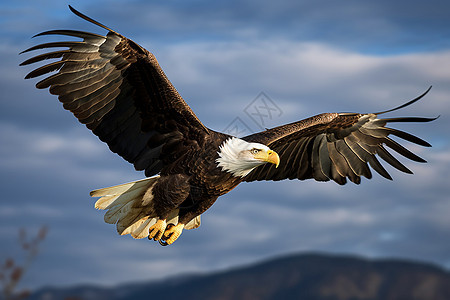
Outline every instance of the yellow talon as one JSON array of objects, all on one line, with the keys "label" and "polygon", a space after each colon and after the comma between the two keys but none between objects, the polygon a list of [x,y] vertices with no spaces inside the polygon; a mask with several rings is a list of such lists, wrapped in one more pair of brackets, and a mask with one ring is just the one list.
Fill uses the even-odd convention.
[{"label": "yellow talon", "polygon": [[149,228],[149,234],[148,238],[151,239],[153,238],[156,241],[160,240],[162,237],[165,231],[167,224],[166,226],[166,221],[165,219],[161,220],[162,219],[159,220]]},{"label": "yellow talon", "polygon": [[180,223],[178,223],[178,224],[174,226],[170,226],[164,233],[163,240],[164,238],[165,244],[169,245],[176,241],[181,234],[185,226],[184,224]]}]

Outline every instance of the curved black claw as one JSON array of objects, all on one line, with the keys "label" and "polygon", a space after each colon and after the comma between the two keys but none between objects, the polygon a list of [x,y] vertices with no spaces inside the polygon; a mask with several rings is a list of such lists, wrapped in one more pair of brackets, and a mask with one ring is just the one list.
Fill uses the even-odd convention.
[{"label": "curved black claw", "polygon": [[165,240],[161,239],[157,242],[159,242],[161,246],[168,246],[169,245]]},{"label": "curved black claw", "polygon": [[[167,239],[172,235],[166,236],[163,234],[163,237],[157,242],[159,242],[161,246],[167,246],[169,245],[166,241],[165,239]],[[170,229],[172,227],[176,225],[173,224],[168,224],[166,228],[166,230]]]}]

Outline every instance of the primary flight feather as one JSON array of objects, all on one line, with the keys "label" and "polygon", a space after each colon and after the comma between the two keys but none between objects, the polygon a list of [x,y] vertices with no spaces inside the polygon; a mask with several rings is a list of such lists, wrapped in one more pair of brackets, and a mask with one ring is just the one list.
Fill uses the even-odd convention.
[{"label": "primary flight feather", "polygon": [[377,156],[404,173],[413,173],[392,155],[387,148],[414,161],[421,162],[425,161],[390,138],[394,136],[422,146],[429,147],[427,142],[406,132],[386,127],[389,122],[430,122],[432,118],[411,117],[379,119],[381,114],[399,109],[418,101],[428,92],[395,109],[377,113],[327,113],[239,138],[208,129],[195,115],[165,75],[154,55],[139,45],[69,6],[76,15],[107,30],[106,36],[76,30],[54,30],[41,33],[36,36],[59,35],[80,38],[80,41],[54,42],[37,45],[24,51],[55,48],[59,49],[30,58],[20,65],[26,65],[50,59],[60,59],[29,72],[26,78],[33,78],[57,71],[35,84],[40,89],[49,88],[50,93],[57,95],[64,108],[69,110],[113,151],[135,166],[135,170],[145,170],[146,179],[93,191],[90,196],[101,198],[95,204],[95,208],[106,210],[105,222],[115,224],[120,234],[130,234],[135,238],[149,237],[165,245],[172,244],[184,230],[200,227],[200,215],[212,205],[218,197],[227,193],[243,181],[297,179],[333,180],[339,184],[345,184],[347,179],[359,185],[362,176],[372,178],[371,168],[387,179],[392,178],[378,160]]}]

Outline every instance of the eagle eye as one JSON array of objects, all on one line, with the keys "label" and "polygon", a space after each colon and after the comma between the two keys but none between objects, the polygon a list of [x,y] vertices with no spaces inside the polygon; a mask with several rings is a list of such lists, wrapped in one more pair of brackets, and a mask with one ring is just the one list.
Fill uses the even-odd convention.
[{"label": "eagle eye", "polygon": [[250,150],[253,155],[255,155],[261,151],[262,150],[254,148]]}]

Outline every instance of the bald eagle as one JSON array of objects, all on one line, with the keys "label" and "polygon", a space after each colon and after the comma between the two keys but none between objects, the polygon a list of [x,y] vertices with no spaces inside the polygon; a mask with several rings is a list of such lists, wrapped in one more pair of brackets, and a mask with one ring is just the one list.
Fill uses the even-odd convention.
[{"label": "bald eagle", "polygon": [[165,75],[154,55],[136,43],[98,22],[69,7],[74,14],[107,30],[106,36],[75,30],[50,30],[35,36],[61,35],[77,38],[81,40],[50,42],[31,47],[21,53],[40,49],[65,48],[32,57],[20,65],[27,65],[49,59],[57,59],[30,72],[25,78],[33,78],[57,71],[35,84],[40,89],[48,88],[51,94],[57,95],[64,108],[71,111],[77,119],[109,146],[110,150],[134,165],[136,170],[145,170],[146,179],[92,191],[91,196],[101,198],[94,204],[97,209],[107,210],[104,221],[116,225],[119,234],[140,238],[148,237],[165,245],[172,244],[185,229],[197,228],[200,224],[200,217],[220,196],[229,192],[241,182],[292,179],[326,181],[332,180],[342,185],[347,179],[359,185],[362,176],[371,179],[371,168],[387,179],[391,177],[378,160],[377,156],[402,172],[413,173],[387,151],[386,147],[416,162],[426,162],[390,138],[391,135],[425,147],[431,146],[427,142],[406,132],[386,127],[386,123],[405,122],[430,122],[432,118],[413,117],[379,118],[381,114],[402,108],[421,99],[427,92],[403,105],[390,110],[376,113],[325,113],[240,138],[209,129],[198,119]]}]

